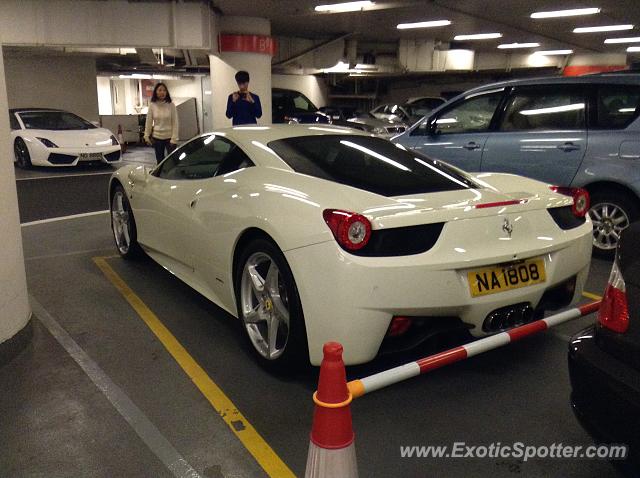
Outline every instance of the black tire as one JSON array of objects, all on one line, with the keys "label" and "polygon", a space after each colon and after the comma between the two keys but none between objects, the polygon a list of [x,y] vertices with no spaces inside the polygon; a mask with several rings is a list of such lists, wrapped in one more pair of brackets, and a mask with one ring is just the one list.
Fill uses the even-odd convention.
[{"label": "black tire", "polygon": [[[297,287],[293,275],[285,257],[275,243],[265,237],[256,239],[250,242],[241,252],[236,266],[234,287],[239,318],[238,322],[243,335],[254,356],[261,365],[271,372],[282,373],[291,373],[305,370],[310,367],[308,345],[304,317]],[[282,297],[282,289],[286,291],[286,303],[289,314],[288,333],[282,353],[276,358],[267,358],[254,343],[250,335],[249,327],[245,322],[245,316],[241,300],[244,270],[250,258],[257,255],[266,255],[274,262],[279,271],[279,283],[283,286],[278,295]],[[275,313],[277,307],[273,306],[268,313]],[[280,327],[284,327],[281,322]]]},{"label": "black tire", "polygon": [[590,216],[593,222],[594,228],[593,252],[595,256],[607,259],[612,259],[615,253],[617,242],[609,232],[613,224],[611,217],[616,217],[609,212],[610,216],[607,220],[603,213],[604,211],[613,211],[616,207],[620,212],[616,212],[617,217],[625,217],[625,222],[622,223],[625,229],[631,222],[637,221],[640,216],[640,212],[638,199],[630,195],[622,192],[610,191],[596,191],[591,196]]},{"label": "black tire", "polygon": [[28,169],[32,168],[32,165],[29,151],[27,146],[23,139],[19,137],[15,140],[14,145],[14,151],[15,161],[18,167],[22,169]]},{"label": "black tire", "polygon": [[[120,184],[116,184],[112,191],[110,199],[110,205],[111,227],[116,247],[120,256],[127,260],[136,259],[142,256],[143,252],[137,241],[137,229],[133,212],[124,189]],[[127,244],[123,243],[122,230],[117,231],[118,215],[119,213],[120,220],[127,223],[129,243]],[[119,202],[121,200],[122,212]],[[118,237],[120,234],[120,244]]]}]

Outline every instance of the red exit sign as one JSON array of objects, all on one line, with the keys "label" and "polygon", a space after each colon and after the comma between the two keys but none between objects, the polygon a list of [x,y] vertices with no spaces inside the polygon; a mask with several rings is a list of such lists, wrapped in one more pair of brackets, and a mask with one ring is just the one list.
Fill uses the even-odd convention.
[{"label": "red exit sign", "polygon": [[256,53],[274,55],[276,51],[276,42],[274,38],[269,36],[255,35],[229,34],[221,34],[219,37],[219,52],[237,52]]}]

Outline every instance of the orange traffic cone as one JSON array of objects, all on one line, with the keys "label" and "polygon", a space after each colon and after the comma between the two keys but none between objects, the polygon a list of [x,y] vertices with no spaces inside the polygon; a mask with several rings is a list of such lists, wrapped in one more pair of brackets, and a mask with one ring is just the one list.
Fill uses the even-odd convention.
[{"label": "orange traffic cone", "polygon": [[315,408],[306,469],[305,478],[357,478],[358,475],[350,404],[352,400],[352,396],[347,387],[345,367],[342,357],[343,347],[338,343],[330,342],[325,344],[323,349],[324,357],[321,365],[318,389],[313,396]]}]

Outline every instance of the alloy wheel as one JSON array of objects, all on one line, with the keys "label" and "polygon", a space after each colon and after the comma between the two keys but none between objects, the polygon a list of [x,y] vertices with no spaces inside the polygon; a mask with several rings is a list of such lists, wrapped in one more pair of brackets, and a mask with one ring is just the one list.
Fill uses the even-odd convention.
[{"label": "alloy wheel", "polygon": [[603,202],[594,205],[589,212],[593,225],[593,243],[595,247],[604,250],[612,250],[616,248],[622,231],[630,225],[629,215],[619,206],[615,204],[607,202]]},{"label": "alloy wheel", "polygon": [[117,190],[113,195],[111,207],[112,227],[115,240],[118,249],[121,254],[127,254],[131,245],[131,239],[130,216],[123,191]]},{"label": "alloy wheel", "polygon": [[290,330],[290,316],[287,286],[281,273],[276,263],[271,256],[263,252],[256,252],[248,258],[243,269],[241,281],[240,296],[241,318],[253,345],[260,355],[268,360],[275,360],[283,354],[288,342]]}]

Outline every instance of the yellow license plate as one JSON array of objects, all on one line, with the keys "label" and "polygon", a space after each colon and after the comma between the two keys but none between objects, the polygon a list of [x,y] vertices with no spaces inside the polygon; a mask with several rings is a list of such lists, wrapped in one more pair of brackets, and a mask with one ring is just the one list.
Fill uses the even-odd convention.
[{"label": "yellow license plate", "polygon": [[486,268],[475,270],[468,272],[468,279],[472,297],[477,297],[492,294],[545,282],[546,278],[544,259],[532,259],[521,262]]}]

